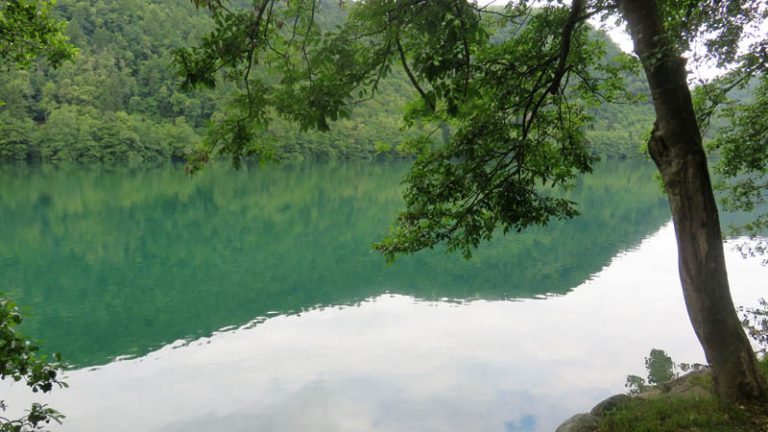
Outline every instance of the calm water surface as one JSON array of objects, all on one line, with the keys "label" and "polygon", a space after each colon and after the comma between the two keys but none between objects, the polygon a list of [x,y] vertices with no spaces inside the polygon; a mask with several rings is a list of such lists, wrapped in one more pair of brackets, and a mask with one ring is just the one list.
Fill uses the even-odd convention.
[{"label": "calm water surface", "polygon": [[[45,350],[60,351],[70,363],[69,389],[57,391],[45,400],[68,415],[62,431],[547,431],[575,412],[586,410],[602,398],[620,391],[627,373],[642,373],[643,357],[653,347],[664,348],[678,361],[703,361],[686,316],[676,275],[674,241],[667,209],[647,163],[610,163],[566,194],[581,204],[582,218],[498,240],[481,248],[470,262],[437,250],[405,257],[388,267],[369,245],[384,235],[401,204],[399,183],[406,166],[395,162],[328,165],[276,166],[237,172],[220,165],[191,180],[177,168],[127,169],[40,167],[4,167],[0,173],[0,288],[28,312],[23,332],[44,341]],[[728,253],[736,303],[754,304],[767,272],[759,264]],[[33,399],[25,387],[2,385],[3,396],[12,407],[23,408]]]}]

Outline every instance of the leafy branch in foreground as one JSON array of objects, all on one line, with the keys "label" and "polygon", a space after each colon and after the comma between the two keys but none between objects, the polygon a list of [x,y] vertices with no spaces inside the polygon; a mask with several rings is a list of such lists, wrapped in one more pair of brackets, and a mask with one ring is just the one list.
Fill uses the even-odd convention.
[{"label": "leafy branch in foreground", "polygon": [[[768,399],[768,386],[733,305],[728,281],[718,214],[698,117],[688,81],[687,61],[682,54],[700,42],[718,64],[753,73],[749,65],[765,63],[767,40],[754,26],[767,17],[762,1],[729,2],[698,0],[675,2],[648,0],[580,0],[544,2],[534,11],[528,1],[509,2],[503,14],[490,17],[472,0],[369,0],[350,3],[348,20],[329,30],[313,24],[318,0],[293,1],[253,0],[251,9],[229,9],[222,0],[194,0],[212,12],[217,27],[198,47],[180,51],[177,57],[189,84],[212,85],[221,76],[238,85],[243,96],[232,115],[253,128],[231,128],[234,139],[217,143],[236,160],[250,152],[249,131],[259,132],[275,114],[308,127],[326,129],[330,121],[347,116],[354,102],[377,93],[379,80],[394,67],[402,67],[419,96],[405,117],[439,126],[448,123],[454,136],[442,144],[425,135],[415,141],[422,154],[409,174],[405,194],[406,209],[398,218],[390,236],[376,246],[388,259],[441,243],[466,254],[497,231],[518,231],[577,213],[574,203],[557,199],[552,188],[568,187],[579,174],[590,172],[593,157],[587,148],[584,130],[592,121],[590,109],[625,92],[616,66],[600,55],[605,45],[588,37],[586,19],[596,16],[627,24],[652,97],[656,119],[647,147],[663,181],[674,223],[682,286],[689,316],[712,370],[715,393],[726,402],[755,401]],[[741,55],[734,42],[751,35],[760,40],[748,48],[751,55]],[[492,27],[509,28],[508,38],[491,41]],[[762,125],[753,142],[764,144]],[[255,71],[265,65],[265,74]]]},{"label": "leafy branch in foreground", "polygon": [[[256,1],[252,10],[232,10],[217,3],[208,6],[218,27],[197,47],[176,51],[176,61],[188,86],[215,86],[219,76],[238,85],[242,96],[234,100],[231,116],[218,122],[209,136],[210,148],[231,156],[235,164],[254,152],[266,157],[257,137],[276,116],[296,122],[302,128],[328,129],[329,122],[346,117],[357,102],[373,97],[379,90],[379,82],[397,68],[404,70],[418,96],[405,111],[406,124],[432,124],[431,131],[450,129],[452,136],[441,146],[432,133],[422,133],[403,146],[419,156],[409,176],[405,196],[408,210],[401,214],[390,236],[375,246],[390,260],[400,253],[410,253],[445,241],[450,250],[460,250],[467,256],[500,225],[507,232],[578,215],[574,203],[554,196],[553,188],[568,187],[578,174],[590,172],[594,158],[584,133],[599,102],[628,99],[621,74],[637,69],[637,62],[620,54],[606,62],[606,38],[595,37],[585,19],[605,10],[606,5],[590,10],[579,0],[570,7],[560,5],[544,6],[535,10],[526,5],[510,7],[500,16],[478,8],[474,3],[460,1],[368,2],[347,5],[347,20],[331,30],[311,24],[321,3],[312,1],[282,2]],[[506,39],[494,40],[494,32],[506,32]],[[189,165],[193,171],[202,165],[193,159]],[[198,154],[201,162],[209,158],[206,153]]]},{"label": "leafy branch in foreground", "polygon": [[[44,57],[49,64],[54,67],[74,58],[78,50],[68,42],[68,38],[63,34],[66,24],[53,18],[50,11],[55,1],[23,0],[0,0],[0,62],[6,68],[21,68],[27,66],[35,58]],[[23,380],[35,392],[50,392],[54,386],[64,387],[67,385],[59,377],[62,367],[59,354],[54,354],[54,362],[49,362],[44,356],[38,355],[39,347],[18,333],[16,328],[22,321],[22,316],[14,303],[0,295],[0,380],[10,379],[17,382]],[[0,417],[0,431],[16,432],[40,430],[52,420],[58,422],[63,418],[61,414],[45,405],[33,404],[27,415],[15,420]],[[6,407],[4,401],[0,400],[0,410],[5,411]]]},{"label": "leafy branch in foreground", "polygon": [[[9,379],[18,382],[23,380],[35,392],[49,393],[55,386],[66,387],[66,383],[60,380],[62,366],[59,354],[54,355],[54,362],[49,362],[46,357],[38,354],[39,347],[18,333],[16,328],[22,321],[22,317],[14,303],[0,296],[0,380]],[[0,416],[0,432],[16,432],[40,430],[51,421],[60,422],[64,416],[53,409],[41,404],[33,404],[26,416],[13,420]],[[5,411],[6,407],[5,402],[0,400],[0,410]]]},{"label": "leafy branch in foreground", "polygon": [[[720,153],[720,159],[716,166],[716,171],[726,179],[716,185],[726,193],[722,200],[725,209],[731,211],[753,212],[757,210],[763,210],[768,202],[768,145],[768,119],[765,114],[768,103],[768,75],[763,75],[751,81],[752,94],[750,100],[737,104],[731,101],[722,108],[722,115],[727,121],[717,138],[713,141],[712,147]],[[761,234],[768,226],[768,214],[761,212],[753,221],[732,228],[738,233],[754,236]]]},{"label": "leafy branch in foreground", "polygon": [[760,347],[759,352],[765,355],[768,350],[768,302],[765,298],[760,298],[758,307],[750,308],[741,306],[739,310],[742,314],[742,323],[750,337],[757,342]]},{"label": "leafy branch in foreground", "polygon": [[[13,420],[0,416],[0,432],[23,432],[42,431],[52,420],[60,424],[64,416],[57,411],[45,405],[34,403],[26,415],[18,419]],[[3,411],[7,408],[2,401],[0,401],[0,410]]]},{"label": "leafy branch in foreground", "polygon": [[27,65],[35,58],[44,57],[51,66],[55,67],[68,60],[72,60],[77,53],[77,49],[72,46],[64,34],[66,23],[54,19],[52,15],[52,8],[55,4],[55,0],[50,1],[28,0],[1,0],[0,5],[0,59],[5,67],[16,67],[20,65]]}]

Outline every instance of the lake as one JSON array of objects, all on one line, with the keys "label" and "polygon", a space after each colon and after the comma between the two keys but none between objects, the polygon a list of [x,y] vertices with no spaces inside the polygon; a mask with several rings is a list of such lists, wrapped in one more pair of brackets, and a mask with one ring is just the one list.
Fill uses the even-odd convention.
[{"label": "lake", "polygon": [[[643,360],[651,348],[662,348],[677,362],[703,362],[703,355],[688,321],[677,276],[675,243],[668,210],[649,162],[608,162],[563,194],[580,203],[581,217],[497,239],[481,247],[469,262],[438,249],[407,256],[388,266],[370,245],[385,235],[400,206],[401,179],[408,165],[396,162],[265,166],[238,171],[220,164],[191,179],[179,167],[129,168],[46,166],[4,166],[0,172],[0,288],[26,312],[22,332],[42,341],[45,351],[60,352],[69,364],[68,388],[40,398],[68,416],[60,431],[551,431],[564,419],[623,389],[626,374],[644,375]],[[735,303],[755,305],[768,272],[759,259],[742,259],[729,243],[726,250]],[[39,399],[23,386],[1,383],[3,398],[16,411]]]}]

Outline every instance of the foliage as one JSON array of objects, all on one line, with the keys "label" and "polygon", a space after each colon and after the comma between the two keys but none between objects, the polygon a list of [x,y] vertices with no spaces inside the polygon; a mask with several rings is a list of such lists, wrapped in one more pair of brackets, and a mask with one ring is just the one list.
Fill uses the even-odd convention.
[{"label": "foliage", "polygon": [[[450,136],[451,128],[435,129],[410,116],[411,129],[403,130],[403,109],[416,95],[404,71],[395,67],[377,83],[376,98],[369,94],[358,94],[348,110],[348,116],[327,124],[329,131],[299,130],[291,121],[266,111],[262,114],[273,117],[268,125],[226,119],[229,111],[237,112],[247,104],[234,83],[220,83],[214,91],[183,91],[171,67],[172,55],[178,48],[203,41],[203,36],[216,22],[200,13],[190,3],[103,0],[59,0],[53,10],[69,22],[66,33],[79,50],[76,62],[54,70],[39,63],[29,70],[0,72],[0,100],[6,100],[5,121],[14,128],[13,136],[0,141],[0,160],[150,161],[188,159],[201,161],[210,157],[210,145],[227,143],[227,136],[240,125],[250,138],[241,156],[258,153],[260,158],[271,157],[282,160],[356,159],[410,157],[413,152],[408,141],[423,133],[432,133],[431,141]],[[592,109],[589,114],[596,119],[595,127],[587,132],[590,152],[608,157],[633,157],[650,122],[652,109],[646,97],[641,101]],[[349,8],[321,1],[317,6],[313,28],[331,30],[344,22]],[[104,142],[95,128],[106,119],[112,129],[131,138]],[[251,73],[269,83],[279,81],[283,68],[254,67]],[[646,96],[647,91],[638,74],[626,78],[631,92]],[[608,58],[617,58],[619,51],[602,34]],[[286,93],[283,105],[291,110],[291,98]],[[178,54],[181,63],[194,61],[191,57]],[[248,15],[244,5],[237,3],[242,16]],[[208,134],[209,121],[219,125]],[[266,90],[253,87],[252,95]],[[297,120],[306,118],[295,112]]]},{"label": "foliage", "polygon": [[725,406],[713,397],[687,397],[662,396],[645,399],[634,398],[623,405],[607,413],[600,418],[598,432],[692,432],[697,431],[720,432],[752,432],[762,430],[768,425],[768,413],[762,405],[733,405]]},{"label": "foliage", "polygon": [[[31,0],[0,0],[0,61],[3,67],[12,70],[26,66],[34,59],[42,57],[54,68],[66,61],[72,60],[77,52],[63,33],[66,25],[53,17],[51,11],[54,2]],[[14,303],[0,294],[0,381],[8,378],[18,382],[23,379],[33,392],[49,392],[54,385],[66,386],[58,377],[61,368],[60,357],[56,353],[54,362],[49,362],[44,356],[37,356],[38,346],[16,332],[16,327],[22,322],[22,317]],[[28,119],[12,117],[13,108],[0,113],[0,159],[22,159],[30,145],[29,136],[32,127]],[[10,419],[0,416],[0,431],[11,432],[42,430],[51,420],[59,422],[64,416],[53,409],[37,403],[32,405],[27,415],[17,419]],[[6,84],[21,84],[9,97],[20,99],[25,99],[28,88],[21,81]],[[5,411],[6,407],[4,401],[0,400],[0,411]]]},{"label": "foliage", "polygon": [[[24,380],[33,392],[50,392],[54,386],[67,386],[58,378],[62,367],[59,355],[54,355],[56,362],[50,362],[43,356],[38,356],[39,347],[17,333],[16,328],[22,321],[22,317],[15,304],[7,299],[0,297],[0,360],[0,380],[8,378],[18,382]],[[17,420],[11,420],[0,416],[0,431],[15,432],[40,430],[52,420],[58,422],[63,418],[62,414],[44,405],[34,404],[27,415]],[[0,409],[4,411],[7,406],[0,400]]]},{"label": "foliage", "polygon": [[[598,431],[646,432],[667,431],[699,431],[748,432],[765,429],[768,424],[768,411],[763,404],[724,404],[712,395],[705,392],[692,394],[678,393],[673,394],[658,391],[656,395],[649,393],[643,397],[634,397],[609,411],[600,417]],[[629,389],[629,394],[633,396],[658,389],[660,385],[680,376],[680,372],[685,373],[692,370],[701,370],[703,366],[698,364],[677,364],[662,350],[652,349],[649,356],[645,358],[645,366],[648,373],[647,381],[635,375],[628,376],[626,385]],[[687,376],[690,382],[710,389],[712,383],[709,374],[700,376]],[[760,362],[761,373],[768,378],[768,358],[763,358]]]},{"label": "foliage", "polygon": [[765,190],[768,185],[768,123],[765,114],[768,104],[768,75],[764,75],[752,81],[750,99],[739,104],[731,102],[722,108],[722,115],[727,121],[712,144],[713,148],[719,152],[720,158],[715,170],[727,180],[718,185],[726,192],[722,201],[725,209],[732,211],[759,212],[754,220],[736,227],[736,231],[753,236],[763,233],[768,226],[768,215],[762,212],[767,204]]},{"label": "foliage", "polygon": [[[495,12],[493,21],[475,3],[443,1],[408,3],[373,1],[349,5],[349,16],[342,26],[322,34],[312,25],[316,2],[294,2],[292,8],[278,8],[272,1],[257,2],[251,11],[234,13],[219,4],[209,5],[217,27],[199,47],[177,51],[176,58],[189,85],[212,86],[217,83],[215,72],[224,68],[239,87],[243,99],[228,122],[221,123],[225,131],[222,149],[236,160],[249,153],[253,130],[239,127],[245,121],[265,128],[275,115],[297,122],[304,128],[327,129],[330,121],[348,117],[356,99],[380,93],[379,83],[397,67],[405,73],[419,96],[406,113],[406,119],[416,122],[450,126],[451,137],[441,145],[423,133],[408,144],[419,155],[408,177],[405,198],[408,209],[400,215],[390,236],[375,246],[391,260],[397,254],[432,247],[441,241],[468,257],[481,240],[488,240],[497,229],[519,231],[527,227],[577,215],[573,202],[554,196],[549,188],[569,185],[578,173],[589,172],[595,158],[588,148],[585,129],[599,100],[620,101],[630,98],[623,85],[622,74],[637,68],[635,63],[618,53],[615,61],[605,62],[606,38],[593,37],[583,19],[584,10],[550,5],[534,11],[525,5]],[[284,77],[279,83],[251,73],[251,64],[266,64]],[[226,45],[232,50],[222,54],[217,45],[257,28],[257,36]],[[505,29],[505,38],[491,39],[493,26]],[[564,31],[573,49],[568,50],[555,35]],[[287,31],[280,22],[295,22]]]},{"label": "foliage", "polygon": [[194,41],[197,33],[205,31],[207,21],[182,4],[169,10],[156,3],[140,1],[129,2],[62,0],[55,6],[54,11],[69,22],[65,32],[80,51],[76,61],[54,69],[40,62],[27,69],[4,72],[0,89],[0,99],[7,101],[2,114],[16,128],[15,138],[3,137],[0,141],[0,154],[3,159],[22,160],[136,161],[180,159],[200,140],[197,128],[204,127],[215,106],[210,95],[192,97],[176,90],[172,72],[168,70],[169,49]]},{"label": "foliage", "polygon": [[[69,22],[66,33],[81,52],[75,63],[55,70],[39,63],[33,70],[3,72],[0,84],[0,98],[7,102],[3,114],[14,134],[0,140],[0,160],[150,161],[183,159],[196,152],[211,119],[215,122],[224,117],[230,102],[235,103],[237,98],[229,87],[223,85],[214,92],[183,91],[170,66],[172,50],[197,41],[211,26],[210,18],[198,13],[192,5],[184,2],[125,2],[114,0],[61,0],[54,9]],[[263,151],[272,148],[277,159],[349,159],[378,157],[374,142],[386,141],[397,147],[405,136],[400,129],[400,108],[410,97],[410,90],[404,78],[395,77],[381,84],[386,93],[382,98],[361,103],[352,118],[335,124],[333,131],[324,134],[314,131],[298,132],[288,121],[274,122],[254,140],[253,144]],[[337,8],[325,8],[322,25],[329,25],[343,17]],[[388,156],[396,156],[395,150],[389,150]]]},{"label": "foliage", "polygon": [[[208,9],[216,21],[213,31],[197,46],[177,51],[175,58],[188,86],[212,87],[227,82],[239,91],[229,117],[219,122],[212,145],[238,161],[260,148],[249,145],[256,133],[277,116],[296,122],[303,128],[327,129],[332,121],[348,117],[357,99],[376,96],[381,80],[401,68],[418,95],[405,114],[407,122],[450,127],[451,135],[442,143],[423,133],[408,143],[418,156],[407,178],[404,196],[407,209],[400,213],[388,237],[373,246],[389,259],[442,244],[469,257],[474,249],[498,233],[515,232],[579,214],[574,202],[554,195],[553,188],[569,187],[577,176],[590,172],[596,157],[589,151],[586,131],[594,119],[591,111],[606,101],[619,102],[633,99],[621,78],[642,63],[654,97],[656,117],[648,147],[663,178],[677,230],[683,284],[692,320],[703,347],[717,375],[718,393],[727,400],[762,398],[768,390],[756,370],[756,361],[730,301],[719,223],[699,128],[718,98],[699,103],[697,119],[686,74],[685,50],[703,42],[707,56],[722,66],[734,66],[734,83],[758,70],[768,39],[753,29],[767,13],[761,2],[723,2],[706,0],[633,2],[592,0],[550,1],[533,8],[528,1],[510,2],[502,11],[481,6],[475,1],[406,1],[372,0],[351,3],[345,23],[326,32],[313,25],[318,2],[311,0],[282,3],[271,0],[254,0],[248,10],[231,9],[225,0],[194,2]],[[594,16],[629,24],[639,59],[627,56],[606,60],[606,44],[598,37],[590,37],[587,19]],[[744,55],[736,49],[736,42],[744,36],[763,37]],[[735,353],[744,360],[745,368],[732,367]],[[493,26],[504,29],[504,37],[493,38]],[[262,64],[273,73],[252,73]]]},{"label": "foliage", "polygon": [[[13,432],[42,431],[52,420],[60,424],[64,416],[55,410],[39,403],[34,403],[30,409],[27,415],[21,418],[12,420],[0,416],[0,431],[5,432]],[[5,410],[4,404],[0,400],[0,410]]]},{"label": "foliage", "polygon": [[628,376],[624,387],[627,387],[630,395],[636,395],[650,390],[658,385],[669,381],[680,376],[680,372],[686,373],[690,371],[701,370],[704,366],[700,364],[675,363],[665,351],[655,348],[650,351],[649,356],[645,358],[645,367],[648,374],[646,379],[633,374]]},{"label": "foliage", "polygon": [[30,0],[1,0],[0,5],[0,60],[5,68],[29,64],[33,59],[44,57],[51,66],[55,67],[73,58],[77,51],[69,44],[64,32],[66,24],[55,19],[52,12],[55,0],[46,1]]},{"label": "foliage", "polygon": [[764,357],[768,349],[768,302],[765,298],[760,298],[758,307],[752,308],[740,307],[739,310],[742,314],[742,323],[746,330],[748,335],[761,347],[759,351]]},{"label": "foliage", "polygon": [[[757,215],[754,220],[731,227],[733,232],[755,236],[762,233],[768,225],[768,217],[765,213],[765,190],[768,171],[768,154],[766,150],[768,141],[768,123],[764,114],[768,108],[768,40],[759,26],[768,19],[768,9],[759,2],[740,1],[718,8],[715,2],[704,2],[704,7],[693,14],[707,25],[699,31],[707,34],[705,56],[714,61],[717,66],[731,68],[728,72],[708,82],[701,82],[694,93],[700,123],[704,126],[712,126],[715,131],[710,147],[719,157],[713,169],[722,180],[715,186],[723,192],[721,202],[725,210],[750,212]],[[745,252],[762,254],[763,250],[747,248]],[[747,42],[739,44],[740,40]]]},{"label": "foliage", "polygon": [[[45,341],[44,351],[60,351],[74,368],[102,364],[119,355],[143,355],[171,341],[206,336],[228,326],[242,326],[257,317],[298,313],[312,308],[350,305],[389,293],[431,301],[503,300],[552,294],[564,295],[602,268],[618,251],[630,249],[669,220],[668,207],[651,181],[653,167],[649,161],[628,161],[599,164],[594,175],[581,179],[573,190],[560,192],[567,198],[581,202],[584,216],[485,245],[470,262],[442,250],[426,251],[392,264],[394,268],[382,265],[381,257],[370,252],[369,242],[381,236],[402,204],[400,181],[409,164],[401,161],[284,164],[235,171],[225,162],[214,162],[191,180],[175,165],[148,167],[13,164],[0,171],[0,239],[0,260],[3,264],[3,289],[19,303],[35,312],[34,319],[25,320],[23,330]],[[51,242],[68,246],[51,248]],[[71,313],[88,309],[88,314]]]}]

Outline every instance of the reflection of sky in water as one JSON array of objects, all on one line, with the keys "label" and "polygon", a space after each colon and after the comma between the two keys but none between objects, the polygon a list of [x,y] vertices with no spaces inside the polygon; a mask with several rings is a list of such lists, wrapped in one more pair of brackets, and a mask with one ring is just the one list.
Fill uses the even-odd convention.
[{"label": "reflection of sky in water", "polygon": [[511,421],[505,423],[505,430],[508,432],[521,432],[534,431],[536,427],[536,422],[534,417],[530,415],[527,415],[522,417],[519,421],[515,422]]},{"label": "reflection of sky in water", "polygon": [[30,314],[19,330],[41,341],[46,352],[59,352],[76,368],[109,363],[113,358],[141,357],[178,339],[195,340],[227,327],[239,327],[257,317],[267,317],[329,306],[349,305],[390,293],[431,301],[457,299],[507,300],[566,293],[603,268],[618,251],[631,247],[664,224],[669,217],[668,205],[650,178],[655,169],[649,161],[599,164],[594,175],[584,176],[563,196],[580,203],[581,217],[512,234],[482,245],[468,262],[440,247],[405,257],[386,267],[380,254],[371,251],[371,243],[382,238],[402,205],[400,181],[408,162],[391,163],[308,164],[271,166],[263,169],[236,172],[226,165],[214,166],[192,181],[172,166],[138,170],[68,169],[44,165],[0,172],[0,275],[0,289]]},{"label": "reflection of sky in water", "polygon": [[[97,369],[70,371],[68,390],[57,391],[46,401],[68,415],[62,431],[301,431],[550,431],[570,415],[587,410],[604,397],[622,391],[627,373],[643,374],[643,358],[653,346],[664,349],[677,361],[703,361],[703,357],[684,310],[677,275],[672,227],[667,225],[637,248],[616,258],[604,270],[564,297],[511,302],[477,301],[461,304],[416,301],[407,296],[383,295],[356,306],[314,310],[295,316],[276,316],[254,327],[223,332],[187,345],[168,346],[140,359],[117,362]],[[757,259],[744,260],[728,248],[729,266],[736,304],[754,304],[767,271]],[[6,400],[16,409],[29,404],[29,392],[17,385]]]}]

